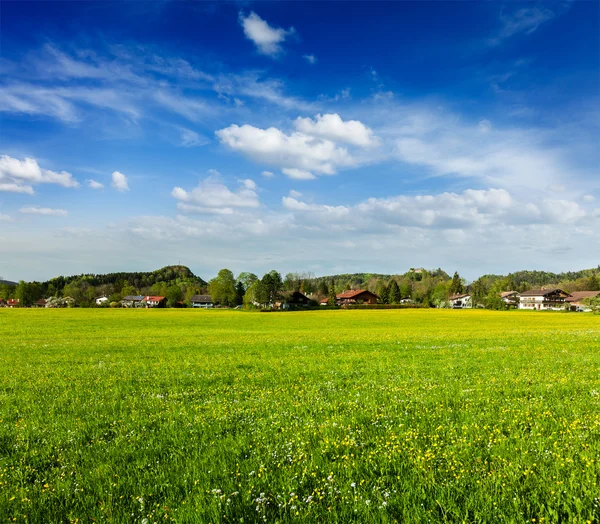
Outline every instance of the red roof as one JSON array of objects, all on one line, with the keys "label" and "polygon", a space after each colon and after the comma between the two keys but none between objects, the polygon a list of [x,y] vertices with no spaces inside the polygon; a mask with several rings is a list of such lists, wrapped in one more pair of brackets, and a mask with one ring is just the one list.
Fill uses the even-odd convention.
[{"label": "red roof", "polygon": [[159,302],[165,299],[167,297],[161,296],[147,296],[143,299],[147,302]]},{"label": "red roof", "polygon": [[8,299],[7,302],[8,305],[17,305],[19,303],[19,299]]}]

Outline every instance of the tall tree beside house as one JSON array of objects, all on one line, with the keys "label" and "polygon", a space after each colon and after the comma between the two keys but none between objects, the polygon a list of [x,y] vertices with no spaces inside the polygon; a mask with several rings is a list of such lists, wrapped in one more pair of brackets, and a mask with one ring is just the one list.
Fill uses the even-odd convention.
[{"label": "tall tree beside house", "polygon": [[179,302],[183,301],[184,294],[180,286],[176,285],[171,285],[168,289],[166,295],[169,307],[176,307]]},{"label": "tall tree beside house", "polygon": [[218,273],[217,277],[213,278],[209,283],[209,292],[214,302],[226,306],[234,306],[236,298],[235,281],[233,273],[227,269],[221,269]]},{"label": "tall tree beside house", "polygon": [[21,280],[14,291],[15,298],[19,300],[19,305],[24,306],[30,306],[37,300],[41,297],[39,286],[36,282],[28,283]]},{"label": "tall tree beside house", "polygon": [[396,280],[393,279],[388,287],[388,299],[390,304],[399,304],[402,297],[401,296],[400,289]]},{"label": "tall tree beside house", "polygon": [[449,290],[449,294],[452,295],[460,294],[464,293],[464,286],[462,280],[459,275],[456,271],[453,276],[451,284]]},{"label": "tall tree beside house", "polygon": [[383,280],[378,280],[375,290],[375,294],[377,294],[379,298],[379,302],[382,304],[387,304],[389,298],[388,287]]},{"label": "tall tree beside house", "polygon": [[328,293],[328,302],[327,302],[329,306],[335,306],[336,304],[336,299],[335,284],[333,280],[330,283]]},{"label": "tall tree beside house", "polygon": [[283,282],[280,273],[275,270],[273,270],[268,273],[264,275],[263,280],[265,280],[264,285],[268,298],[268,304],[274,304],[279,298],[280,294],[283,287]]}]

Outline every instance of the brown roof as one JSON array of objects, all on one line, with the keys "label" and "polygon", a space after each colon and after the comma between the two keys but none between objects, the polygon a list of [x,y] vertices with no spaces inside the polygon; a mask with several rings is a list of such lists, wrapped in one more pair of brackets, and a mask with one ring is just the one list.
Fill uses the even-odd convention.
[{"label": "brown roof", "polygon": [[373,293],[367,290],[351,290],[338,294],[337,297],[339,299],[354,298],[364,293],[368,293],[374,296],[378,296]]},{"label": "brown roof", "polygon": [[192,296],[191,301],[191,302],[196,303],[212,304],[213,303],[212,296],[207,294],[203,294],[205,295],[196,295]]},{"label": "brown roof", "polygon": [[535,289],[520,293],[520,296],[545,296],[553,293],[558,292],[567,296],[569,295],[569,294],[560,289],[556,288],[551,288],[553,289]]},{"label": "brown roof", "polygon": [[46,305],[46,300],[42,298],[42,299],[37,300],[35,303],[37,305]]},{"label": "brown roof", "polygon": [[504,291],[506,292],[501,292],[500,295],[501,298],[505,298],[512,295],[518,293],[514,291]]},{"label": "brown roof", "polygon": [[449,297],[449,300],[455,300],[463,298],[464,298],[472,296],[468,293],[464,293],[466,294],[461,294],[453,295]]},{"label": "brown roof", "polygon": [[584,299],[588,298],[592,298],[597,296],[600,295],[600,291],[576,291],[571,293],[571,296],[566,299],[566,301],[571,302],[578,302]]},{"label": "brown roof", "polygon": [[156,302],[160,302],[166,298],[167,297],[161,296],[147,296],[143,299],[147,302],[149,301]]}]

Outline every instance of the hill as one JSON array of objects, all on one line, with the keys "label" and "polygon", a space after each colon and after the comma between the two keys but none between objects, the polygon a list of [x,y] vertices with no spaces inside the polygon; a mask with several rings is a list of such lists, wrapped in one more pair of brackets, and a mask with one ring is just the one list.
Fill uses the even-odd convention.
[{"label": "hill", "polygon": [[16,286],[17,284],[18,283],[6,280],[0,280],[0,285],[9,286]]}]

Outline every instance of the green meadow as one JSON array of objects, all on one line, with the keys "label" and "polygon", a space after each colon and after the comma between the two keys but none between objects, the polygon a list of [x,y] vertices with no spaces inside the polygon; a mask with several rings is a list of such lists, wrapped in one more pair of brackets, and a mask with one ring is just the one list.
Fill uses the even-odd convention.
[{"label": "green meadow", "polygon": [[154,523],[307,522],[600,522],[600,317],[586,314],[432,310],[328,311],[277,313],[181,310],[5,310],[0,310],[0,522],[64,523],[71,522]]}]

